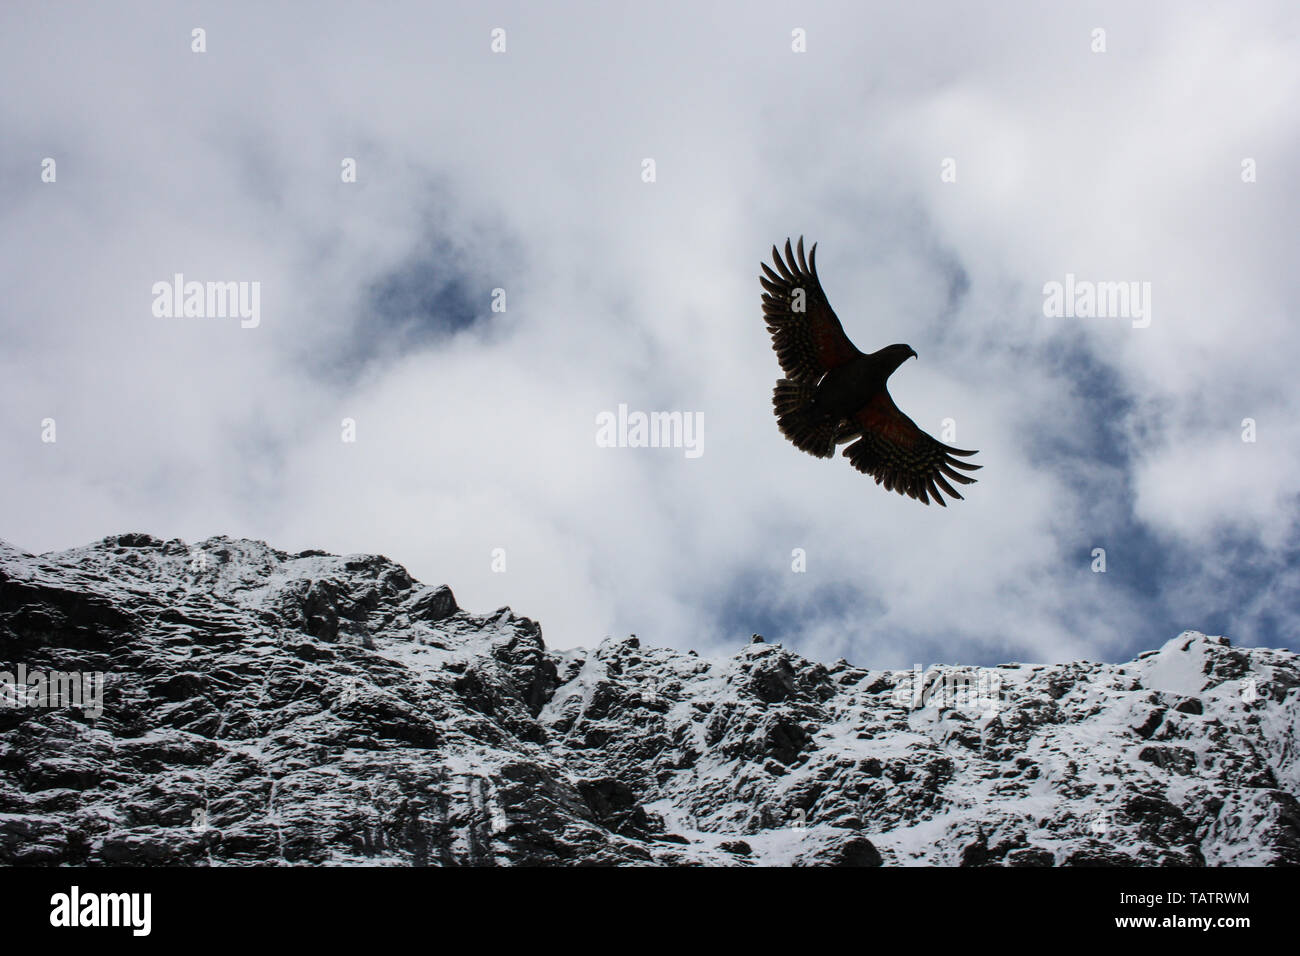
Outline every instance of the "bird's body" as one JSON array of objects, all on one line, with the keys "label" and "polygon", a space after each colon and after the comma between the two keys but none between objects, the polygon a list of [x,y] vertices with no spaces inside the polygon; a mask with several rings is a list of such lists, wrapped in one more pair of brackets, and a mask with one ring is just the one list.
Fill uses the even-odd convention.
[{"label": "bird's body", "polygon": [[[809,412],[840,420],[848,420],[856,410],[864,406],[873,395],[884,389],[888,378],[912,354],[909,346],[892,346],[873,353],[860,355],[845,365],[829,370],[818,383]],[[906,349],[905,353],[899,354],[896,349]]]},{"label": "bird's body", "polygon": [[961,499],[949,481],[970,484],[976,480],[961,472],[981,467],[954,459],[976,454],[937,442],[897,409],[887,391],[887,380],[905,360],[917,355],[909,345],[895,344],[871,353],[861,353],[846,336],[825,295],[816,272],[814,243],[810,262],[805,258],[802,237],[795,253],[787,239],[784,258],[773,246],[775,270],[763,263],[763,310],[785,378],[778,380],[772,400],[781,432],[800,449],[819,457],[833,457],[835,445],[853,442],[843,453],[857,469],[872,475],[879,484],[927,503],[932,499],[944,506],[942,493]]}]

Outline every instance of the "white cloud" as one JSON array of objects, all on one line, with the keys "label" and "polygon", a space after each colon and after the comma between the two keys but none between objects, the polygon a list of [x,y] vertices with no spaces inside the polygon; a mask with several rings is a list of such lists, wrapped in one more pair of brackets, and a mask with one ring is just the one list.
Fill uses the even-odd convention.
[{"label": "white cloud", "polygon": [[[9,465],[0,534],[28,549],[61,548],[127,529],[196,539],[223,532],[264,538],[281,547],[384,552],[480,611],[507,603],[542,622],[549,641],[566,647],[633,630],[648,642],[699,647],[748,639],[750,610],[720,604],[752,582],[754,612],[792,630],[766,637],[864,663],[909,666],[917,652],[948,660],[1112,656],[1168,635],[1143,631],[1160,605],[1132,582],[1089,572],[1089,549],[1138,527],[1193,555],[1227,529],[1281,550],[1295,524],[1296,422],[1293,240],[1297,65],[1294,12],[1283,4],[1238,11],[974,9],[914,12],[690,5],[674,11],[520,6],[433,14],[418,4],[285,11],[136,9],[3,13],[5,103],[6,226],[2,452]],[[778,371],[759,314],[758,262],[772,243],[802,232],[820,242],[819,270],[848,332],[864,350],[906,340],[921,354],[890,385],[898,404],[929,431],[956,417],[960,445],[980,448],[981,482],[945,511],[885,493],[846,464],[802,457],[778,435],[769,396]],[[456,335],[378,314],[373,284],[416,267],[427,250],[430,274],[460,276],[481,323]],[[150,317],[150,283],[178,271],[197,278],[262,281],[262,327]],[[1155,315],[1148,330],[1117,320],[1044,319],[1040,288],[1065,274],[1152,282]],[[706,453],[595,447],[595,415],[618,406],[704,412]],[[58,185],[35,181],[43,155],[59,157]],[[488,52],[488,27],[508,28],[509,53]],[[187,51],[191,26],[208,28],[209,54]],[[1240,419],[1261,422],[1258,445],[1241,447]],[[58,446],[40,444],[38,422],[58,418]],[[357,157],[360,182],[339,183],[342,157]],[[1107,27],[1109,52],[1088,52],[1090,29]],[[1241,157],[1258,158],[1260,182],[1240,182]],[[809,53],[790,53],[791,27],[808,29]],[[808,549],[808,575],[788,570],[793,547]],[[343,416],[359,422],[354,446],[338,440]],[[508,312],[488,312],[495,286],[507,289]],[[956,157],[958,182],[940,182],[940,161]],[[642,158],[656,159],[658,182],[640,182]],[[1084,376],[1084,349],[1111,377]],[[1150,580],[1150,589],[1180,594],[1189,583]],[[494,547],[507,549],[507,573],[490,570]]]}]

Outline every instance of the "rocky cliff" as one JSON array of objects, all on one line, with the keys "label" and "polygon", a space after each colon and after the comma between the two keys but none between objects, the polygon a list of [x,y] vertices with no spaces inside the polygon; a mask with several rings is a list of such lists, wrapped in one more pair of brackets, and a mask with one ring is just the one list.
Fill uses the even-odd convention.
[{"label": "rocky cliff", "polygon": [[1128,663],[1009,664],[982,670],[933,666],[922,674],[813,663],[775,644],[756,641],[719,660],[613,638],[593,650],[549,651],[535,622],[504,609],[484,616],[460,610],[448,588],[424,586],[383,556],[288,554],[254,541],[215,538],[193,545],[129,533],[71,551],[34,556],[0,543],[0,851],[5,864],[756,865],[1223,865],[1300,863],[1300,668],[1290,651],[1234,648],[1226,639],[1187,632]]}]

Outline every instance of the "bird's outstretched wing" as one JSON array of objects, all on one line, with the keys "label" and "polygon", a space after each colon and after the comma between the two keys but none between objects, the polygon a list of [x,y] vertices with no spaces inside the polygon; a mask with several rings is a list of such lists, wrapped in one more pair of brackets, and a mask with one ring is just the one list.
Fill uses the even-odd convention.
[{"label": "bird's outstretched wing", "polygon": [[776,271],[763,262],[760,281],[765,291],[762,297],[764,315],[782,370],[790,381],[816,383],[826,372],[858,357],[861,353],[848,338],[822,290],[815,266],[816,243],[812,246],[810,260],[805,260],[802,236],[795,253],[787,239],[784,260],[775,245],[772,250]]},{"label": "bird's outstretched wing", "polygon": [[970,456],[977,452],[953,448],[938,441],[919,429],[914,422],[899,410],[886,390],[881,390],[865,406],[854,413],[853,421],[861,430],[861,437],[842,452],[858,470],[870,475],[888,490],[893,490],[919,500],[928,505],[931,498],[942,506],[947,507],[941,492],[958,499],[963,497],[950,485],[949,480],[964,484],[973,483],[977,480],[954,469],[975,470],[982,466],[956,460],[953,456]]}]

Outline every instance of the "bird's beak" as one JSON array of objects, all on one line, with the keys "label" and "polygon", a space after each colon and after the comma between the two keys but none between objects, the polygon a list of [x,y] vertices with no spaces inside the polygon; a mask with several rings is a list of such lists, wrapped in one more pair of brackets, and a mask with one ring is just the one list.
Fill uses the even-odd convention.
[{"label": "bird's beak", "polygon": [[913,350],[909,349],[910,355],[910,357],[919,359],[916,352]]}]

